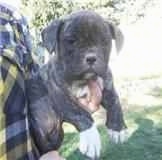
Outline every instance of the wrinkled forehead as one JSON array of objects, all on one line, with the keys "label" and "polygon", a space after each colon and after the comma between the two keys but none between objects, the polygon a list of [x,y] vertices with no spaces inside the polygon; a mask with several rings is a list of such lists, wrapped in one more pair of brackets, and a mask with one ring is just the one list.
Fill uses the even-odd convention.
[{"label": "wrinkled forehead", "polygon": [[63,31],[64,35],[67,36],[72,36],[70,35],[77,36],[86,36],[88,37],[94,35],[94,34],[100,36],[107,34],[110,34],[109,29],[103,19],[98,15],[93,13],[93,14],[88,13],[84,12],[86,13],[79,13],[72,15],[71,15],[66,19],[65,20]]}]

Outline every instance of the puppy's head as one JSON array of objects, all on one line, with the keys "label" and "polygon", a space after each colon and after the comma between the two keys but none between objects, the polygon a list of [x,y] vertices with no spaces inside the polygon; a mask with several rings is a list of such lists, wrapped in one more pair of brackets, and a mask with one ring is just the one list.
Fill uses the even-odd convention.
[{"label": "puppy's head", "polygon": [[100,16],[94,12],[90,11],[80,11],[74,13],[63,19],[55,20],[48,26],[42,31],[42,35],[43,43],[50,53],[54,52],[56,53],[57,61],[62,65],[65,78],[68,81],[90,79],[98,76],[104,78],[106,71],[112,44],[112,39],[116,40],[116,47],[118,52],[120,50],[123,42],[123,37],[121,32],[116,26],[111,24],[107,22]]}]

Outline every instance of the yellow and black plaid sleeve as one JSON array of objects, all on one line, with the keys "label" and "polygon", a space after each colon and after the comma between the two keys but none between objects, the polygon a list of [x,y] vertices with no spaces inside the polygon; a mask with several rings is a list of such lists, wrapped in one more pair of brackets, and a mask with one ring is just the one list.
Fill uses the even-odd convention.
[{"label": "yellow and black plaid sleeve", "polygon": [[32,146],[30,138],[27,117],[25,108],[26,104],[25,94],[24,89],[24,80],[23,76],[16,65],[13,64],[7,59],[3,57],[0,57],[0,111],[0,159],[3,160],[16,160],[20,159],[25,160],[34,160],[34,151],[32,150]]},{"label": "yellow and black plaid sleeve", "polygon": [[25,92],[25,81],[26,71],[25,69],[28,64],[30,64],[24,57],[29,54],[30,58],[30,50],[27,43],[25,36],[24,27],[25,29],[24,21],[21,19],[15,19],[13,11],[0,4],[0,160],[38,160],[38,158],[32,144],[28,124],[26,106],[27,104]]}]

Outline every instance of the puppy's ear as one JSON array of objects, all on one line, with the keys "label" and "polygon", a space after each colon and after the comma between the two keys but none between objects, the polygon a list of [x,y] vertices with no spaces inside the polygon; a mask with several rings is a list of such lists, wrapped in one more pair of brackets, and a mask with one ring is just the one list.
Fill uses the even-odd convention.
[{"label": "puppy's ear", "polygon": [[62,22],[61,20],[55,20],[45,28],[43,30],[41,33],[43,44],[43,46],[47,49],[50,54],[56,49],[57,42],[59,37],[59,34]]},{"label": "puppy's ear", "polygon": [[116,48],[118,53],[119,53],[122,48],[124,41],[124,37],[121,31],[118,27],[111,23],[109,23],[109,26],[112,37],[115,41]]}]

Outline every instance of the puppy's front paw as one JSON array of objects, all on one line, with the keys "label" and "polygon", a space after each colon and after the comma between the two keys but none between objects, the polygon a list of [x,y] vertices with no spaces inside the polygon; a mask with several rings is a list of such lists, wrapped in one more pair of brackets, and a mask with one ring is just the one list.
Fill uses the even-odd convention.
[{"label": "puppy's front paw", "polygon": [[79,148],[81,153],[84,154],[89,157],[93,159],[95,159],[99,157],[100,155],[101,144],[100,137],[99,133],[95,125],[92,126],[92,127],[80,133],[80,144]]},{"label": "puppy's front paw", "polygon": [[120,132],[110,129],[108,129],[108,134],[111,142],[116,143],[114,144],[121,143],[125,143],[123,142],[127,141],[128,137],[128,133],[127,129],[121,130]]},{"label": "puppy's front paw", "polygon": [[57,151],[51,151],[41,156],[39,160],[66,160],[62,157],[61,157]]}]

